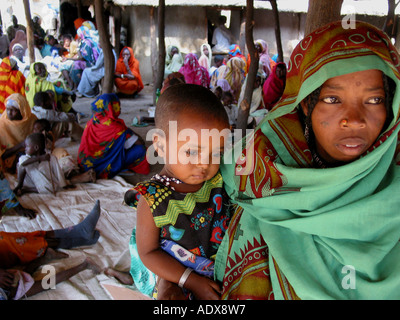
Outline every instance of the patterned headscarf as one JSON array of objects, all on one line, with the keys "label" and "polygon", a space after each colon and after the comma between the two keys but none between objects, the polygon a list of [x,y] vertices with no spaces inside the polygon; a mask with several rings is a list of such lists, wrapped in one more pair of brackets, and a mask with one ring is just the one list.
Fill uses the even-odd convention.
[{"label": "patterned headscarf", "polygon": [[183,66],[180,68],[179,72],[183,74],[185,78],[185,82],[188,84],[194,84],[203,86],[207,88],[209,87],[210,79],[208,71],[204,67],[200,66],[196,54],[190,53],[186,55]]},{"label": "patterned headscarf", "polygon": [[18,70],[13,69],[12,62],[14,65],[16,64],[15,60],[8,58],[10,57],[4,57],[0,65],[0,113],[3,113],[5,109],[4,101],[10,94],[15,93],[19,93],[25,96],[25,78],[23,74]]}]

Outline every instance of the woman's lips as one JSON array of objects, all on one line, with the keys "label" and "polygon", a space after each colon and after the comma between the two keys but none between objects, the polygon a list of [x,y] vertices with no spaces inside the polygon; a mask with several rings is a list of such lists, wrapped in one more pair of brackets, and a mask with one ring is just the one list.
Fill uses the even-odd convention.
[{"label": "woman's lips", "polygon": [[358,155],[362,154],[365,149],[366,143],[364,139],[357,137],[353,137],[355,138],[349,137],[351,138],[345,138],[340,140],[336,145],[337,148],[342,152],[348,155]]}]

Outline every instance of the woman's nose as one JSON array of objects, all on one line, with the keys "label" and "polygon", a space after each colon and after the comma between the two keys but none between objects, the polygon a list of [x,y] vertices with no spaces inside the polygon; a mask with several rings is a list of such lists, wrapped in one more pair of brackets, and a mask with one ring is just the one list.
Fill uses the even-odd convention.
[{"label": "woman's nose", "polygon": [[355,129],[358,128],[364,128],[366,125],[365,116],[362,104],[356,103],[354,103],[350,105],[347,105],[345,111],[342,116],[342,118],[340,121],[340,125],[343,127],[350,127]]}]

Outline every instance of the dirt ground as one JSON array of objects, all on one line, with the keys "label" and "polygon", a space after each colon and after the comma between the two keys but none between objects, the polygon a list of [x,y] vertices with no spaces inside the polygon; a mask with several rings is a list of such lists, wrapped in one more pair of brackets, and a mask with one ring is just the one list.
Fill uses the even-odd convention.
[{"label": "dirt ground", "polygon": [[[125,122],[125,124],[145,140],[147,147],[152,142],[145,138],[147,133],[150,129],[154,129],[154,122],[148,121],[148,126],[133,126],[133,119],[136,117],[140,118],[142,117],[150,117],[149,111],[154,110],[155,107],[153,103],[153,85],[145,85],[144,89],[137,95],[131,98],[120,98],[121,104],[121,117]],[[91,103],[96,99],[83,97],[84,98],[77,98],[72,107],[77,111],[83,113],[88,116],[81,119],[81,126],[85,126],[91,115]],[[147,175],[142,175],[130,173],[122,173],[121,175],[128,183],[135,184],[138,182],[149,178],[160,171],[163,165],[156,164],[151,166],[151,172]]]}]

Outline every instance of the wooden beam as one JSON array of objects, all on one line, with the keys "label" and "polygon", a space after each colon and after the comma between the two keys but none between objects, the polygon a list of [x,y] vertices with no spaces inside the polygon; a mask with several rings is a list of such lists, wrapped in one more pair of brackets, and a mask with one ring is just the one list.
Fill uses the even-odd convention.
[{"label": "wooden beam", "polygon": [[33,20],[32,22],[31,16],[29,0],[24,0],[24,8],[27,25],[26,27],[27,39],[28,50],[30,62],[31,64],[35,62],[34,45]]},{"label": "wooden beam", "polygon": [[247,0],[246,17],[246,42],[247,48],[249,52],[250,58],[250,65],[247,77],[247,81],[245,89],[244,97],[239,107],[238,113],[237,124],[237,129],[242,129],[242,136],[244,137],[246,132],[247,124],[252,97],[254,85],[259,65],[259,54],[255,47],[253,35],[254,23],[254,11],[253,0]]}]

